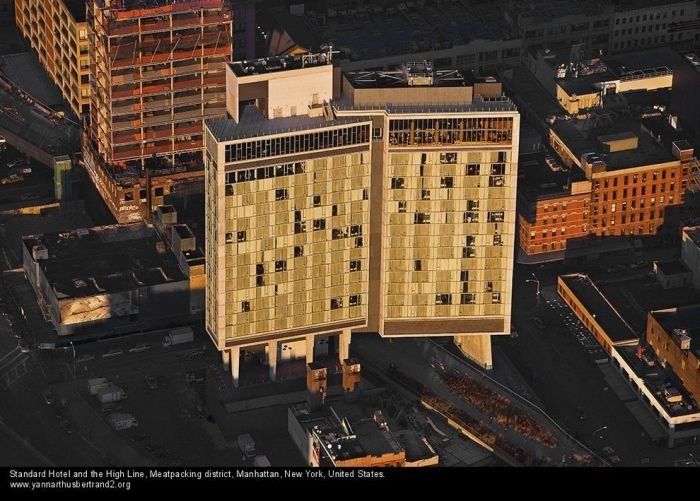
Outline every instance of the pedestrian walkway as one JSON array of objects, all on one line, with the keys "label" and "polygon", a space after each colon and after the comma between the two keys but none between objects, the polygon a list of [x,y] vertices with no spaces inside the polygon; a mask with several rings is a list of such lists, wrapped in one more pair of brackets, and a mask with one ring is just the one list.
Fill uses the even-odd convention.
[{"label": "pedestrian walkway", "polygon": [[667,434],[660,424],[653,416],[640,400],[636,400],[625,404],[628,409],[643,428],[652,441],[666,440]]},{"label": "pedestrian walkway", "polygon": [[610,364],[599,365],[600,370],[603,374],[606,381],[611,389],[613,390],[620,400],[624,402],[637,401],[637,396],[626,381],[622,377]]},{"label": "pedestrian walkway", "polygon": [[[520,448],[523,457],[528,456],[537,460],[541,464],[559,464],[563,456],[577,455],[582,457],[591,453],[572,439],[537,407],[522,398],[517,398],[513,393],[474,368],[459,357],[426,339],[407,339],[395,340],[390,344],[375,336],[366,335],[353,340],[353,349],[364,362],[380,371],[388,369],[390,363],[399,371],[427,388],[445,403],[454,406],[457,412],[461,412],[477,422],[492,435],[513,448]],[[505,426],[501,416],[494,410],[490,402],[479,408],[471,404],[449,386],[442,374],[461,374],[474,381],[473,386],[488,388],[483,393],[492,392],[502,396],[525,418],[531,419],[556,437],[555,447],[546,446],[541,440],[536,440]]]}]

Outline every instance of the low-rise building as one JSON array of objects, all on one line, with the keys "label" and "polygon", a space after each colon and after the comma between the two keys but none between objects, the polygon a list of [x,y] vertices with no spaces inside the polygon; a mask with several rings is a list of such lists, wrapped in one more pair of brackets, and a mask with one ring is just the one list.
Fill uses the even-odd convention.
[{"label": "low-rise building", "polygon": [[698,343],[700,336],[700,305],[695,305],[670,308],[648,312],[645,340],[635,347],[627,346],[615,346],[612,351],[612,365],[620,371],[663,428],[668,447],[695,444],[700,433],[700,409],[697,404],[700,399],[700,347]]},{"label": "low-rise building", "polygon": [[[557,119],[549,128],[548,145],[555,153],[545,155],[546,168],[537,166],[534,159],[523,157],[520,163],[521,174],[526,173],[519,195],[519,241],[521,253],[527,256],[540,255],[541,260],[561,259],[570,239],[575,238],[586,245],[599,237],[654,235],[660,232],[672,233],[680,224],[682,206],[687,192],[693,187],[692,180],[698,164],[693,147],[686,140],[677,140],[677,134],[660,116],[648,117],[641,120],[602,112],[583,119]],[[569,222],[572,206],[579,224],[571,230],[561,222]],[[591,236],[590,240],[582,240],[582,236]]]},{"label": "low-rise building", "polygon": [[700,305],[679,308],[674,308],[650,312],[647,320],[646,340],[655,352],[663,366],[673,371],[680,380],[692,398],[691,402],[696,406],[700,398]]},{"label": "low-rise building", "polygon": [[620,2],[616,10],[612,27],[610,46],[611,51],[616,52],[666,45],[670,45],[679,48],[690,47],[699,40],[700,30],[700,22],[698,22],[698,5],[696,1],[690,0],[647,0],[641,2],[637,0],[626,0]]},{"label": "low-rise building", "polygon": [[546,255],[547,260],[561,260],[569,247],[585,244],[585,239],[588,235],[588,219],[591,194],[591,183],[580,169],[569,169],[564,167],[551,151],[521,157],[519,161],[518,188],[518,235],[520,246],[518,258],[519,262],[526,262],[528,256]]},{"label": "low-rise building", "polygon": [[700,289],[700,226],[696,226],[694,227],[688,227],[684,228],[682,233],[681,258],[685,264],[691,271],[693,285],[698,289]]},{"label": "low-rise building", "polygon": [[668,448],[696,443],[700,432],[700,410],[696,402],[680,382],[670,366],[664,367],[659,358],[642,344],[635,346],[614,346],[611,352],[611,365],[618,370],[635,392],[641,402],[652,414],[647,418],[642,416],[640,412],[635,413],[651,440],[659,443],[665,441]]},{"label": "low-rise building", "polygon": [[552,49],[567,49],[574,44],[581,44],[591,51],[611,53],[670,45],[678,47],[687,47],[698,42],[700,27],[697,17],[697,2],[693,0],[619,0],[615,2],[599,3],[582,0],[561,0],[554,3],[547,0],[511,0],[504,10],[505,17],[522,33],[524,47],[545,43]]},{"label": "low-rise building", "polygon": [[191,319],[190,280],[182,271],[175,256],[171,254],[153,226],[143,223],[125,224],[82,229],[64,233],[51,233],[23,237],[23,259],[25,273],[37,296],[40,305],[47,319],[52,322],[59,336],[91,332],[126,332],[177,325]]},{"label": "low-rise building", "polygon": [[608,301],[604,295],[587,275],[579,274],[559,275],[557,289],[558,293],[588,330],[610,355],[614,346],[636,346],[639,341],[639,334],[633,330],[612,304]]},{"label": "low-rise building", "polygon": [[572,168],[579,167],[592,183],[590,209],[590,233],[598,236],[654,235],[666,221],[666,213],[669,207],[683,204],[695,157],[694,150],[687,141],[671,141],[663,137],[663,122],[660,116],[656,119],[630,120],[620,116],[602,114],[582,120],[575,119],[558,121],[550,128],[550,144],[559,154],[564,164]]},{"label": "low-rise building", "polygon": [[669,289],[673,288],[684,287],[690,284],[692,278],[692,274],[688,267],[680,260],[674,260],[670,261],[654,261],[653,265],[653,269],[657,279],[664,289]]},{"label": "low-rise building", "polygon": [[[629,324],[638,325],[636,309],[642,308],[647,312],[648,304],[639,304],[639,298],[628,292],[614,294],[608,289],[604,292],[595,285],[588,276],[580,274],[563,275],[558,278],[558,293],[609,355],[612,366],[622,374],[640,400],[651,411],[651,417],[643,412],[634,413],[652,441],[665,441],[669,447],[690,443],[700,435],[700,410],[697,399],[700,384],[697,339],[700,334],[700,306],[672,308],[649,313],[646,325],[646,343]],[[665,298],[653,303],[666,303]],[[636,303],[637,307],[630,307],[630,302]]]},{"label": "low-rise building", "polygon": [[671,110],[674,115],[678,116],[680,122],[683,127],[691,131],[696,145],[700,144],[700,95],[697,91],[700,86],[700,54],[697,52],[691,52],[684,55],[683,60],[674,67],[674,75],[672,87],[671,102]]},{"label": "low-rise building", "polygon": [[288,408],[288,430],[293,441],[304,458],[307,465],[315,467],[377,467],[406,466],[406,452],[391,431],[380,410],[376,410],[371,416],[362,416],[358,407],[348,405],[338,402],[333,405],[339,409],[339,413],[331,406],[315,410],[307,403],[294,404]]},{"label": "low-rise building", "polygon": [[668,48],[661,48],[612,56],[587,58],[583,48],[555,52],[547,48],[535,47],[528,52],[526,61],[529,69],[535,77],[557,100],[560,105],[568,114],[576,115],[585,110],[601,106],[605,97],[633,92],[658,90],[671,88],[673,83],[673,70],[680,60],[680,56]]}]

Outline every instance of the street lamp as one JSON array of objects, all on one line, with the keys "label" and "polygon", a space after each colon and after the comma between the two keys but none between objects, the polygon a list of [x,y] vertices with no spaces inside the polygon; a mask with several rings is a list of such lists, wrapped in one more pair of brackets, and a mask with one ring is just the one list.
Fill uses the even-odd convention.
[{"label": "street lamp", "polygon": [[533,279],[526,279],[525,282],[528,283],[535,283],[537,288],[536,289],[536,294],[539,298],[540,294],[540,281],[539,281],[534,273],[532,273]]},{"label": "street lamp", "polygon": [[[593,431],[591,435],[591,440],[597,433],[607,430],[607,425],[605,426],[603,426]],[[602,438],[602,436],[599,437]]]},{"label": "street lamp", "polygon": [[74,379],[76,379],[76,375],[75,373],[76,367],[75,369],[76,359],[76,354],[74,346],[73,341],[70,341],[71,349],[72,347],[73,357],[73,375]]}]

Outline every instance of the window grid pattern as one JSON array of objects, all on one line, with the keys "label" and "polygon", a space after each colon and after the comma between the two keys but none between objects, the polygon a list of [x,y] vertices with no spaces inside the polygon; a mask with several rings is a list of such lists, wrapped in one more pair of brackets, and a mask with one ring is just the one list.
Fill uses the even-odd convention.
[{"label": "window grid pattern", "polygon": [[[366,317],[369,267],[369,200],[364,199],[363,192],[369,188],[370,170],[369,153],[345,154],[289,164],[272,165],[255,170],[255,176],[227,173],[225,204],[226,235],[231,235],[230,243],[226,245],[226,338],[334,323]],[[237,236],[245,231],[245,240],[241,242]],[[285,190],[286,197],[279,197],[280,190]]]},{"label": "window grid pattern", "polygon": [[225,146],[225,163],[246,161],[309,152],[325,150],[331,148],[344,147],[356,145],[368,144],[370,140],[370,125],[361,125],[329,130],[264,139],[259,139],[229,144]]},{"label": "window grid pattern", "polygon": [[426,118],[422,119],[395,119],[390,121],[388,139],[391,146],[413,147],[417,146],[438,147],[446,145],[489,144],[512,144],[512,135],[513,119],[508,117],[477,118],[457,117],[459,118],[439,119]]},{"label": "window grid pattern", "polygon": [[[385,236],[385,254],[387,258],[384,285],[386,318],[411,318],[504,315],[507,269],[514,239],[514,206],[507,199],[510,183],[515,181],[515,170],[511,165],[510,153],[505,151],[444,152],[392,153],[388,169],[387,228]],[[491,182],[496,175],[499,183]]]}]

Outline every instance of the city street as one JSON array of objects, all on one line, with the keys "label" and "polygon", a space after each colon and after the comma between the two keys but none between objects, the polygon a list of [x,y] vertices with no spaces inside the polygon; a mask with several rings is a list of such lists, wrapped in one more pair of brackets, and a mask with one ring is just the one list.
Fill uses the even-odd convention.
[{"label": "city street", "polygon": [[[556,275],[561,265],[555,264],[546,268],[518,267],[514,278],[514,322],[518,331],[518,337],[495,337],[494,342],[495,350],[501,350],[508,356],[543,402],[548,413],[563,427],[581,441],[601,454],[604,447],[612,447],[618,454],[623,466],[656,465],[672,465],[677,459],[700,453],[700,447],[671,449],[651,444],[646,432],[611,387],[604,374],[575,335],[581,330],[568,313],[560,314],[561,308],[550,306],[544,296],[538,299],[534,285],[528,282],[534,271],[540,282],[540,287],[555,291]],[[537,325],[536,317],[544,319],[544,329]]]}]

